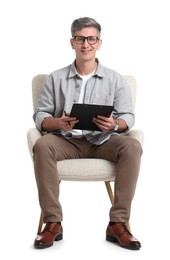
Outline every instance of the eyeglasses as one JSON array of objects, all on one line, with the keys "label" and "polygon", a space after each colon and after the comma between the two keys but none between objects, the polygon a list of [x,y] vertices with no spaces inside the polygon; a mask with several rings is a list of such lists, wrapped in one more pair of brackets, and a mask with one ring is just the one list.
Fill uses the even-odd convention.
[{"label": "eyeglasses", "polygon": [[88,37],[82,36],[75,36],[71,39],[74,39],[77,44],[84,44],[85,40],[87,40],[87,42],[91,45],[92,45],[96,44],[99,39],[99,37],[95,36],[86,36]]}]

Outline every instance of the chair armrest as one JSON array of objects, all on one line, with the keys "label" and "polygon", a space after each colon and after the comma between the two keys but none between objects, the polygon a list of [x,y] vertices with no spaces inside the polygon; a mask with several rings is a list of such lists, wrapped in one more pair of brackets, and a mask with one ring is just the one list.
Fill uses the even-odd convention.
[{"label": "chair armrest", "polygon": [[42,136],[40,132],[37,128],[30,128],[27,133],[27,141],[29,149],[29,151],[32,158],[33,156],[33,149],[34,145],[37,140],[38,139]]},{"label": "chair armrest", "polygon": [[127,134],[127,135],[136,139],[140,142],[140,143],[143,148],[144,140],[144,132],[142,130],[136,129],[134,130],[130,130]]}]

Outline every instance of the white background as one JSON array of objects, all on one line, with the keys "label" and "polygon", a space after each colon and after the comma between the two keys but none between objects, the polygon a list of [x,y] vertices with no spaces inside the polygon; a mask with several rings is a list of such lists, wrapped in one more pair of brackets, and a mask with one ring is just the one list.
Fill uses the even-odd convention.
[{"label": "white background", "polygon": [[[1,100],[0,104],[1,120],[0,134],[1,138],[1,154],[0,211],[0,255],[3,255],[3,259],[34,259],[64,259],[68,258],[75,259],[110,259],[118,257],[129,259],[147,259],[151,257],[161,259],[165,254],[167,259],[170,255],[169,250],[169,192],[169,176],[170,171],[169,162],[169,97],[170,41],[169,34],[170,28],[169,1],[163,0],[111,0],[62,1],[52,0],[0,0],[0,83]],[[33,76],[40,73],[49,73],[73,62],[74,52],[70,46],[70,27],[73,20],[83,16],[89,16],[95,18],[102,26],[102,34],[103,44],[97,56],[103,64],[116,70],[122,74],[129,74],[135,77],[138,85],[136,111],[136,123],[134,128],[141,128],[145,134],[144,150],[140,174],[135,197],[132,204],[131,225],[133,235],[141,241],[142,247],[140,251],[136,252],[126,250],[105,241],[105,230],[109,220],[110,203],[103,183],[75,183],[65,182],[61,183],[61,202],[63,206],[64,218],[63,224],[64,230],[64,239],[47,250],[35,250],[32,246],[36,233],[40,210],[31,159],[28,150],[26,136],[27,130],[34,125],[32,118],[31,81]]]}]

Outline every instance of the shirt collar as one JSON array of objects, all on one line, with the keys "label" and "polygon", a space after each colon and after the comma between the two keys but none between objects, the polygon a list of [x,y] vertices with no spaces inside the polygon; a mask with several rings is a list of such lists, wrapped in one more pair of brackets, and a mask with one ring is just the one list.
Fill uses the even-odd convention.
[{"label": "shirt collar", "polygon": [[[95,75],[102,78],[103,76],[104,78],[103,68],[102,64],[101,64],[97,58],[96,57],[97,67],[97,68],[94,74]],[[70,64],[69,78],[75,77],[77,74],[76,68],[75,65],[75,59],[71,65]]]}]

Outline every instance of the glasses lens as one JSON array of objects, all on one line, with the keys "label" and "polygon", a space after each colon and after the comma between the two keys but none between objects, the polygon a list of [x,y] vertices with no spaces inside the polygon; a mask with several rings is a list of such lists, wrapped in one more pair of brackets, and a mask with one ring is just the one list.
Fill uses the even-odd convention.
[{"label": "glasses lens", "polygon": [[88,43],[92,45],[95,44],[96,44],[96,43],[98,39],[97,37],[93,36],[89,36],[88,38],[87,36],[88,42]]},{"label": "glasses lens", "polygon": [[82,36],[77,36],[75,37],[76,43],[81,44],[84,42],[84,37]]}]

